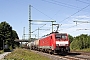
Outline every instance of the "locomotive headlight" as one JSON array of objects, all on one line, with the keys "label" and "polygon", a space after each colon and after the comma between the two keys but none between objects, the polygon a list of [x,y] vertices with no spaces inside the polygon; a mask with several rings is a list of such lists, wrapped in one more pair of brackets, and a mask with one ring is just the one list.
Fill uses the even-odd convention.
[{"label": "locomotive headlight", "polygon": [[68,46],[68,44],[64,44],[67,46]]},{"label": "locomotive headlight", "polygon": [[56,46],[59,46],[59,44],[56,44]]}]

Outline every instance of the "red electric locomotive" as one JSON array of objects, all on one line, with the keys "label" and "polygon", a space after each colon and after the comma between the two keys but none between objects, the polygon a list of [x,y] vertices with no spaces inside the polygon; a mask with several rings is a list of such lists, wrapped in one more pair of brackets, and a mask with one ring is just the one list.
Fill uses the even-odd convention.
[{"label": "red electric locomotive", "polygon": [[51,53],[56,53],[54,52],[59,53],[68,53],[70,50],[70,44],[69,40],[68,35],[67,33],[62,33],[55,32],[51,33],[47,36],[40,39],[39,40],[39,45],[38,46],[39,50],[48,51]]}]

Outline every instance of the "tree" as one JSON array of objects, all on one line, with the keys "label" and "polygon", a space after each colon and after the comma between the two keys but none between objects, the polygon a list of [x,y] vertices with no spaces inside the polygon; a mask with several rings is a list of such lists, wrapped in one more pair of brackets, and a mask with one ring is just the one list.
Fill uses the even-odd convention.
[{"label": "tree", "polygon": [[[12,30],[12,27],[5,21],[0,23],[0,49],[2,49],[4,45],[4,46],[7,45],[9,48],[13,48],[14,45],[14,40],[16,37],[18,40],[19,38],[17,34],[16,31]],[[5,47],[4,48],[5,48]]]},{"label": "tree", "polygon": [[88,44],[89,42],[88,47],[89,49],[90,47],[90,34],[87,39],[88,39]]},{"label": "tree", "polygon": [[73,40],[73,36],[69,35],[68,35],[70,42],[70,44]]},{"label": "tree", "polygon": [[[12,40],[18,40],[19,39],[18,35],[15,30],[12,30]],[[19,47],[20,43],[18,42],[13,41],[12,43],[13,47],[13,48],[18,47]]]},{"label": "tree", "polygon": [[83,49],[90,48],[90,34],[89,36],[86,34],[82,34],[79,36],[75,37],[73,41],[72,41],[70,45],[71,49],[77,50],[78,49]]},{"label": "tree", "polygon": [[[2,45],[9,45],[8,42],[10,39],[11,41],[11,32],[12,28],[9,24],[5,22],[1,22],[0,25],[0,29],[1,33],[0,34],[2,43],[4,44]],[[3,43],[3,41],[4,41],[4,42]]]},{"label": "tree", "polygon": [[82,45],[83,44],[79,42],[81,42],[81,39],[80,41],[78,36],[77,38],[73,38],[75,39],[71,42],[70,47],[70,48],[74,50],[81,49]]}]

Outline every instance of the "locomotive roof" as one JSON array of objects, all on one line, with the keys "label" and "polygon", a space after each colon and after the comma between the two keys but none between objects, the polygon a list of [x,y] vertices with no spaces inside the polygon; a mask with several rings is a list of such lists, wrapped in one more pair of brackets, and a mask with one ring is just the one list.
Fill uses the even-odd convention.
[{"label": "locomotive roof", "polygon": [[51,33],[43,36],[41,37],[45,37],[48,36],[52,34],[66,34],[68,33],[63,33],[55,32],[51,32]]}]

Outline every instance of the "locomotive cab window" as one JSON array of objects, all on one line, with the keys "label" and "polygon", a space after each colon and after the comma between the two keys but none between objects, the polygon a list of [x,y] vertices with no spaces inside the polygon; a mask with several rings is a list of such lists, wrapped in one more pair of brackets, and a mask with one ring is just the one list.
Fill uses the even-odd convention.
[{"label": "locomotive cab window", "polygon": [[66,35],[62,35],[62,39],[66,39]]},{"label": "locomotive cab window", "polygon": [[67,38],[66,34],[56,34],[56,38],[65,39]]},{"label": "locomotive cab window", "polygon": [[61,38],[61,35],[60,34],[56,34],[56,38]]}]

